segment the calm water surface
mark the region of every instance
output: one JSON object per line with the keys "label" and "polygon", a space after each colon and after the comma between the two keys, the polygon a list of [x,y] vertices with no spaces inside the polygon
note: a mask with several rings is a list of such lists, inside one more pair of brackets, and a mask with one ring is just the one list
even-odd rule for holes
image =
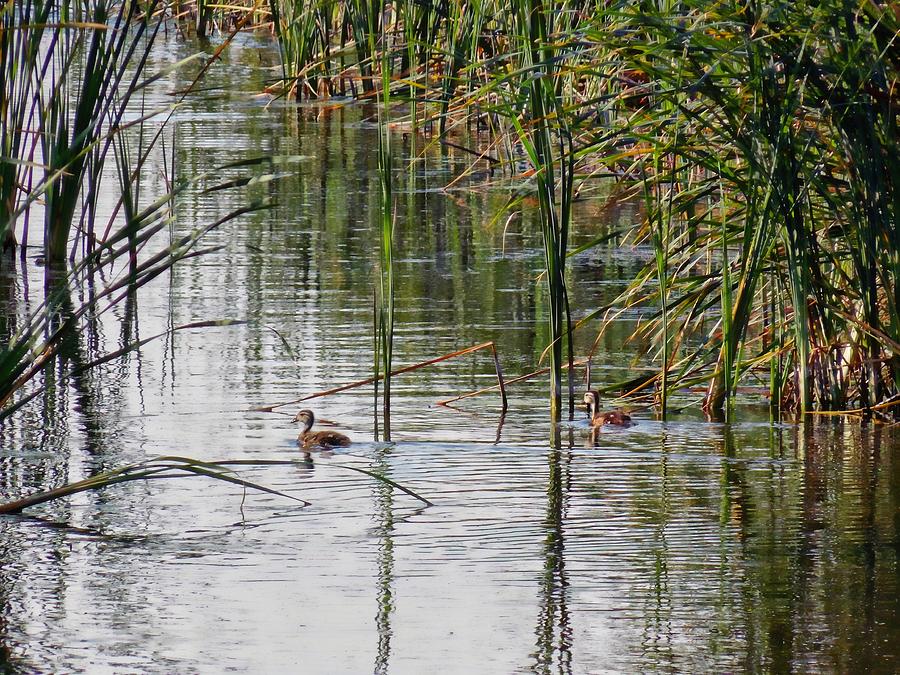
{"label": "calm water surface", "polygon": [[[372,370],[372,296],[376,275],[377,138],[365,109],[267,104],[244,89],[259,90],[272,55],[250,39],[231,50],[210,83],[222,86],[177,113],[177,169],[186,176],[255,154],[298,155],[297,171],[264,188],[278,206],[222,227],[207,240],[223,250],[179,264],[172,273],[81,334],[69,358],[87,360],[189,321],[243,319],[244,325],[179,332],[46,393],[0,430],[0,496],[7,499],[149,457],[173,453],[204,459],[296,459],[298,464],[241,470],[241,476],[310,501],[310,507],[200,479],[124,485],[0,519],[0,672],[460,672],[896,672],[900,667],[898,542],[900,538],[900,465],[896,430],[849,424],[769,425],[761,407],[745,405],[735,426],[705,423],[685,393],[685,411],[664,425],[645,411],[631,430],[603,433],[593,445],[580,418],[551,439],[543,378],[513,386],[505,419],[495,393],[460,402],[454,411],[434,402],[493,384],[493,365],[484,352],[396,378],[391,444],[373,442],[372,388],[360,388],[309,403],[355,440],[345,452],[300,456],[289,421],[297,405],[262,414],[251,409],[365,378]],[[398,278],[395,364],[405,365],[494,339],[508,378],[535,370],[546,341],[541,245],[527,200],[518,221],[494,218],[514,188],[476,166],[469,179],[443,190],[472,163],[469,155],[396,130]],[[606,304],[644,262],[647,252],[614,242],[576,257],[568,276],[578,317]],[[645,346],[625,341],[640,317],[627,313],[602,336],[594,378],[605,383],[639,374],[649,365],[633,356]],[[600,187],[580,201],[572,241],[577,245],[633,221],[634,208],[609,205]],[[40,288],[40,269],[6,271],[3,298],[6,316],[24,313]],[[181,204],[175,235],[240,205],[217,196],[195,196]],[[345,467],[377,471],[429,498],[431,508]],[[583,355],[598,334],[596,321],[578,334],[577,349]],[[179,59],[191,50],[172,41],[159,54],[160,62]],[[147,186],[163,183],[155,169],[147,172]]]}

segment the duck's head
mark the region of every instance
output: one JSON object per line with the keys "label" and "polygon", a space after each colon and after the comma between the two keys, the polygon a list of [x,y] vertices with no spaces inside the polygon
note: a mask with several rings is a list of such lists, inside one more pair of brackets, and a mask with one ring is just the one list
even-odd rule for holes
{"label": "duck's head", "polygon": [[593,390],[585,391],[583,398],[583,403],[585,404],[587,412],[590,417],[594,416],[599,408],[599,392]]}
{"label": "duck's head", "polygon": [[292,421],[294,423],[300,423],[302,429],[301,433],[305,433],[311,429],[315,421],[314,413],[310,410],[306,409],[298,412]]}

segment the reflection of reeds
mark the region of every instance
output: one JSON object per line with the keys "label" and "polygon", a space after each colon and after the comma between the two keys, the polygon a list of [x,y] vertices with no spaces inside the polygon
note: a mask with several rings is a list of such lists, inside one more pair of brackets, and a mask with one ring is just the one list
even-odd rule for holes
{"label": "reflection of reeds", "polygon": [[[563,454],[560,450],[551,450],[548,457],[549,467],[547,494],[547,510],[543,525],[545,534],[542,551],[544,566],[539,588],[539,609],[535,634],[537,638],[533,655],[535,660],[532,670],[536,672],[551,672],[556,658],[558,672],[571,672],[573,634],[569,609],[570,583],[566,567],[566,551],[565,547],[567,509],[571,491],[570,453]],[[553,445],[558,448],[561,444],[556,430],[557,437]]]}
{"label": "reflection of reeds", "polygon": [[[395,568],[394,553],[394,499],[390,485],[383,483],[375,486],[375,498],[374,511],[378,520],[377,530],[380,538],[378,550],[377,599],[377,607],[375,622],[378,634],[378,643],[373,671],[376,675],[389,672],[391,650],[392,630],[391,619],[395,608],[394,583]],[[390,471],[389,458],[390,447],[381,446],[377,451],[376,465],[372,470],[377,475],[382,475]]]}

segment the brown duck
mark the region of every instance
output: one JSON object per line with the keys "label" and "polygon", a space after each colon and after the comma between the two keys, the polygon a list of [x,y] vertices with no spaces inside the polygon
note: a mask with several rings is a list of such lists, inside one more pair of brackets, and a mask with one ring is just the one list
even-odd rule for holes
{"label": "brown duck", "polygon": [[345,447],[351,445],[351,441],[346,435],[333,431],[320,431],[312,432],[311,429],[315,421],[314,413],[310,410],[300,410],[292,421],[301,423],[301,430],[298,437],[298,444],[305,449],[341,447]]}
{"label": "brown duck", "polygon": [[607,426],[626,427],[632,426],[633,422],[628,414],[618,410],[606,412],[600,412],[599,407],[600,397],[598,392],[594,390],[590,390],[584,394],[583,401],[586,405],[591,425],[595,427]]}

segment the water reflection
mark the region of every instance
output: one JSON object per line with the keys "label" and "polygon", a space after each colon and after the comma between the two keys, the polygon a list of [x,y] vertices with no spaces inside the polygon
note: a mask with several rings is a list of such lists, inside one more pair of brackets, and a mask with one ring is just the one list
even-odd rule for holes
{"label": "water reflection", "polygon": [[667,443],[667,430],[663,428],[657,442],[659,447],[657,477],[657,495],[655,495],[654,520],[650,542],[650,553],[652,557],[652,588],[647,605],[647,612],[641,645],[644,652],[653,656],[654,662],[671,669],[674,646],[677,640],[676,627],[673,621],[673,609],[668,566],[671,555],[667,541],[667,528],[671,525],[669,465],[669,449]]}
{"label": "water reflection", "polygon": [[[571,492],[569,468],[570,453],[555,449],[548,454],[549,468],[547,495],[547,512],[545,520],[546,536],[544,547],[544,572],[539,592],[540,602],[536,631],[537,641],[533,671],[547,673],[554,671],[562,673],[572,673],[572,633],[567,605],[568,597],[568,582],[565,567],[565,552],[564,527],[567,497]],[[557,441],[555,448],[561,447]]]}
{"label": "water reflection", "polygon": [[[393,502],[393,490],[389,485],[378,482],[375,487],[375,513],[377,535],[380,539],[377,560],[377,610],[375,621],[378,638],[378,644],[373,672],[379,675],[389,672],[391,648],[391,616],[393,611],[394,553],[393,531],[394,527]],[[375,469],[378,474],[385,475],[390,472],[388,457],[390,450],[390,445],[382,445],[377,448],[375,456]]]}
{"label": "water reflection", "polygon": [[[277,500],[249,498],[240,538],[216,542],[241,498],[218,488],[206,489],[212,510],[201,516],[194,488],[174,483],[150,491],[126,489],[47,514],[72,526],[50,533],[24,517],[0,521],[3,643],[37,669],[79,669],[80,660],[64,646],[93,617],[92,638],[117,641],[119,651],[145,670],[155,649],[165,646],[176,663],[194,663],[191,642],[180,637],[194,622],[179,610],[195,591],[213,612],[226,611],[233,597],[266,627],[269,637],[229,657],[234,666],[256,662],[285,667],[300,649],[309,663],[330,663],[352,640],[359,657],[340,657],[347,668],[387,672],[414,663],[426,669],[440,666],[452,654],[463,669],[490,662],[492,670],[510,672],[525,667],[536,672],[583,672],[595,669],[738,670],[778,669],[878,671],[896,662],[888,647],[896,639],[896,466],[882,450],[892,430],[669,424],[655,428],[642,422],[643,431],[603,435],[601,447],[582,447],[583,428],[566,428],[560,447],[402,443],[306,457],[306,469],[266,473],[264,481],[310,499],[314,506],[298,520]],[[354,462],[427,493],[437,506],[423,510],[384,485],[338,476],[330,464]],[[127,578],[140,573],[150,594],[136,605],[136,595],[104,592],[102,578],[110,573]],[[115,618],[125,609],[138,627],[166,616],[166,628],[136,642],[116,628]],[[273,602],[254,579],[275,580],[281,609],[268,623],[252,608]],[[107,533],[140,531],[141,513],[126,514],[142,502],[161,537],[110,537]],[[219,624],[216,633],[202,633],[224,649],[244,629]],[[33,597],[62,592],[66,617]],[[212,569],[233,578],[221,591],[205,582]],[[84,545],[86,535],[108,547],[119,538],[114,556]],[[293,577],[278,548],[286,547],[303,572]],[[301,644],[282,636],[281,624],[301,635]],[[472,634],[472,630],[496,635],[489,647]],[[180,561],[176,577],[168,560],[174,554]],[[201,567],[183,566],[188,559],[205,559]]]}

